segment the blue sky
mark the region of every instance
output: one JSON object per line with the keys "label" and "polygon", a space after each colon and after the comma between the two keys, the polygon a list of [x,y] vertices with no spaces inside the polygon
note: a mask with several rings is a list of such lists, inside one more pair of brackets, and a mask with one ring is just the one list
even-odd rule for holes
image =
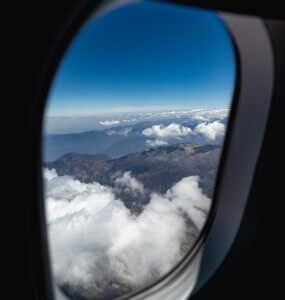
{"label": "blue sky", "polygon": [[136,111],[150,111],[178,109],[205,108],[229,108],[233,92],[235,77],[235,63],[233,46],[229,34],[223,24],[215,13],[162,3],[141,2],[130,4],[117,8],[110,12],[89,20],[78,33],[70,45],[59,66],[50,91],[47,112],[47,116],[62,116],[95,115]]}

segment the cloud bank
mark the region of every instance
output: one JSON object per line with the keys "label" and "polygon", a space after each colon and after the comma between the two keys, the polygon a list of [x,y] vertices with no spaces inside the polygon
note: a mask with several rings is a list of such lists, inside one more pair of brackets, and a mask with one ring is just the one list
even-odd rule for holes
{"label": "cloud bank", "polygon": [[218,121],[213,121],[215,122],[205,123],[201,123],[196,126],[194,130],[194,132],[202,135],[207,139],[211,141],[213,141],[224,136],[225,132],[225,125]]}
{"label": "cloud bank", "polygon": [[93,130],[102,130],[102,125],[106,127],[121,124],[119,123],[128,124],[134,124],[146,121],[157,121],[158,123],[162,120],[172,119],[183,120],[187,119],[191,121],[206,122],[212,122],[216,120],[221,120],[228,117],[229,109],[194,109],[190,110],[183,110],[161,111],[135,113],[113,114],[112,117],[105,115],[75,116],[63,117],[65,116],[47,117],[45,118],[44,129],[45,134],[62,133],[68,133],[81,132]]}
{"label": "cloud bank", "polygon": [[162,119],[175,118],[179,119],[183,117],[183,118],[187,118],[191,120],[207,122],[213,121],[218,119],[220,120],[228,117],[229,111],[229,109],[225,108],[227,109],[203,109],[181,110],[164,111],[134,114],[130,115],[129,118],[134,117],[141,121],[144,120],[149,119],[147,120],[154,119]]}
{"label": "cloud bank", "polygon": [[[186,221],[188,217],[192,224],[191,231],[196,238],[204,223],[210,204],[210,199],[205,196],[199,186],[199,176],[187,176],[175,184],[164,194],[151,194],[149,203],[145,207],[142,213],[137,216],[131,214],[120,199],[116,199],[114,192],[110,187],[103,186],[96,182],[89,184],[83,183],[68,176],[58,176],[55,171],[44,169],[48,229],[53,270],[56,281],[61,286],[75,287],[83,293],[92,291],[92,297],[102,297],[111,294],[136,290],[156,280],[167,272],[182,258],[181,243],[186,241],[191,244],[195,240],[189,240],[189,226]],[[132,176],[129,171],[116,179],[119,187],[131,189],[143,194],[143,185]]]}
{"label": "cloud bank", "polygon": [[221,120],[227,117],[228,117],[229,111],[229,109],[197,109],[189,112],[189,116],[192,120],[208,122],[217,119]]}

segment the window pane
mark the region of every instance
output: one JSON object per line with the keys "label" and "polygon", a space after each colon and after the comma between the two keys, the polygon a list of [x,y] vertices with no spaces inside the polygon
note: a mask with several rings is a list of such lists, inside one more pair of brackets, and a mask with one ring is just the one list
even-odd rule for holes
{"label": "window pane", "polygon": [[191,249],[201,233],[211,206],[217,171],[235,83],[235,58],[231,38],[217,13],[160,3],[141,2],[120,6],[90,18],[72,41],[59,66],[51,87],[44,118],[43,147],[43,167],[47,221],[53,276],[58,287],[70,299],[112,299],[141,289],[155,282],[170,271]]}

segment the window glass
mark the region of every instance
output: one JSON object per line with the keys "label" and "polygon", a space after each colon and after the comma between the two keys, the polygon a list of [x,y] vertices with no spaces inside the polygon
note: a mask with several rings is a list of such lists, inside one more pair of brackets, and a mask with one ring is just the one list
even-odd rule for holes
{"label": "window glass", "polygon": [[123,5],[91,17],[75,36],[62,59],[51,86],[44,118],[43,141],[43,169],[47,223],[53,276],[56,284],[68,299],[112,299],[141,289],[155,282],[170,271],[191,249],[201,233],[211,206],[217,171],[235,83],[235,63],[234,50],[230,35],[217,13],[186,7],[159,3],[141,2]]}

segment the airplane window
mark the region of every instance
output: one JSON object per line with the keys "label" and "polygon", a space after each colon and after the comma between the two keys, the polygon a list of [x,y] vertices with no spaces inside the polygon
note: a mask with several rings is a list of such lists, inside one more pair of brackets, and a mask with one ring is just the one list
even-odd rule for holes
{"label": "airplane window", "polygon": [[54,280],[61,293],[68,299],[112,299],[138,291],[156,282],[171,271],[191,250],[201,234],[211,208],[217,172],[235,86],[236,72],[234,47],[229,32],[217,13],[198,9],[157,2],[134,2],[116,6],[92,15],[74,37],[59,65],[51,86],[44,117],[43,140],[43,168],[46,214],[51,262]]}

